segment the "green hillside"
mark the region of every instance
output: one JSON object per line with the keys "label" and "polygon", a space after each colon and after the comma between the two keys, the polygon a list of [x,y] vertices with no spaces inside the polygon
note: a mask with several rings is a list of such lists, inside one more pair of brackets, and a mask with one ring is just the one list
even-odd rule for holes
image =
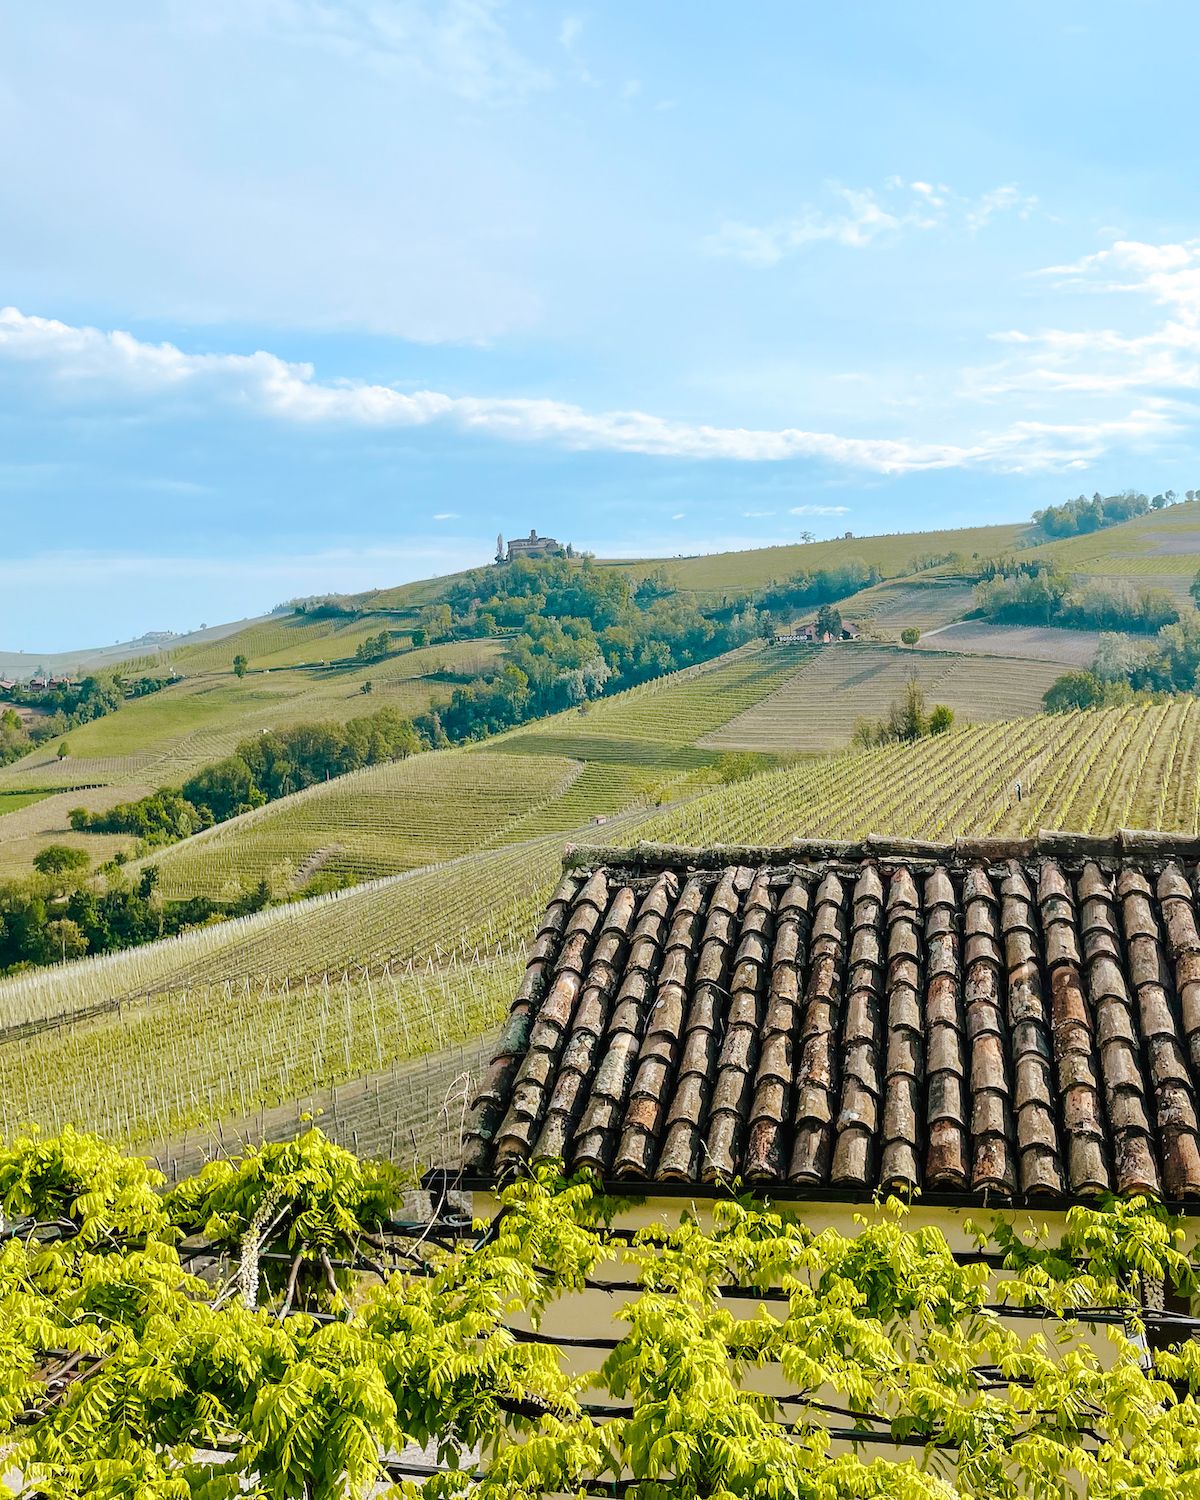
{"label": "green hillside", "polygon": [[[240,741],[260,731],[313,720],[347,720],[390,705],[406,716],[425,711],[431,702],[448,694],[446,672],[472,675],[493,663],[503,646],[499,640],[453,642],[400,653],[382,662],[355,666],[271,666],[272,660],[332,639],[345,643],[344,621],[334,630],[288,635],[285,623],[273,620],[202,651],[221,651],[226,664],[221,670],[211,665],[152,695],[127,702],[116,712],[69,732],[70,757],[60,762],[51,743],[0,770],[0,874],[27,868],[38,847],[51,840],[88,849],[98,860],[129,844],[128,838],[71,834],[66,816],[74,806],[97,812],[164,786],[177,785],[200,767],[229,755]],[[250,656],[250,669],[242,680],[231,672],[232,654],[255,638],[275,655]],[[6,811],[4,792],[50,794],[18,814]],[[352,641],[379,630],[378,617],[357,628]],[[373,686],[369,697],[361,691],[366,680]]]}
{"label": "green hillside", "polygon": [[817,571],[857,559],[877,568],[886,579],[912,575],[921,558],[962,553],[966,558],[994,556],[1013,550],[1029,530],[1027,523],[901,533],[875,536],[849,536],[830,540],[673,559],[643,559],[606,562],[606,566],[625,567],[639,578],[661,567],[676,588],[711,594],[762,587],[802,570]]}
{"label": "green hillside", "polygon": [[846,643],[824,648],[748,646],[711,662],[466,747],[365,770],[258,809],[153,856],[166,897],[227,896],[265,877],[279,896],[301,891],[309,879],[365,880],[482,849],[571,830],[596,818],[689,795],[716,778],[724,753],[749,750],[771,757],[827,751],[847,744],[859,717],[883,717],[911,674],[920,678],[931,700],[949,703],[963,722],[1034,714],[1061,666],[999,657],[910,652],[891,646]]}
{"label": "green hillside", "polygon": [[[557,875],[563,838],[549,835],[294,905],[127,953],[0,981],[0,1027],[77,1016],[76,1022],[0,1043],[0,1120],[37,1119],[52,1127],[72,1118],[135,1141],[301,1096],[451,1045],[492,1025],[505,1007],[520,965],[520,949]],[[578,831],[580,839],[625,843],[638,836],[694,843],[783,841],[800,836],[857,837],[874,830],[923,837],[1031,831],[1044,826],[1100,831],[1126,825],[1200,831],[1200,701],[1184,697],[1162,704],[985,725],[909,745],[800,761],[657,811],[646,810]],[[1025,792],[1019,804],[1012,788],[1018,776]]]}
{"label": "green hillside", "polygon": [[1168,588],[1180,603],[1187,601],[1189,587],[1200,566],[1200,500],[1180,503],[1091,534],[1049,542],[1033,549],[1033,555],[1051,558],[1065,571],[1088,576],[1123,577],[1145,586]]}

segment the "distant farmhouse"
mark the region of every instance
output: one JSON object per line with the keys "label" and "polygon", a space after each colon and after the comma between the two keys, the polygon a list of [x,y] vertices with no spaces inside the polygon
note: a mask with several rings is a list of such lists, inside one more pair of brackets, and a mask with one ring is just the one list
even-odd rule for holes
{"label": "distant farmhouse", "polygon": [[770,640],[773,645],[827,644],[837,641],[853,641],[859,639],[860,627],[856,622],[844,620],[837,636],[830,632],[819,633],[815,622],[810,622],[796,629],[775,634]]}
{"label": "distant farmhouse", "polygon": [[556,556],[569,556],[571,549],[552,538],[538,535],[536,529],[531,529],[528,537],[509,540],[506,551],[503,535],[498,535],[497,540],[496,562],[506,561],[511,562],[519,558],[542,558]]}

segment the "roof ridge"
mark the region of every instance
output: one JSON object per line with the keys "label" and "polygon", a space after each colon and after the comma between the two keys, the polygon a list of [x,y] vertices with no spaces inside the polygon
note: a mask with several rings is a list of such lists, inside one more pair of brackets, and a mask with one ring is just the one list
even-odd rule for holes
{"label": "roof ridge", "polygon": [[1179,832],[1120,828],[1104,835],[1041,828],[1034,836],[959,837],[940,841],[871,834],[857,841],[801,838],[782,845],[715,844],[699,847],[644,841],[625,847],[590,844],[566,844],[562,861],[565,871],[613,867],[646,871],[726,868],[733,865],[755,866],[898,859],[953,866],[1041,858],[1081,861],[1156,862],[1171,859],[1200,862],[1200,835]]}

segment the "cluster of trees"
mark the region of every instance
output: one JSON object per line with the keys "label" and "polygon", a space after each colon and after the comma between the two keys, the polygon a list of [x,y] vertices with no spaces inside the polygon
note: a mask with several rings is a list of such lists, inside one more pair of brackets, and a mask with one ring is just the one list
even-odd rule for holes
{"label": "cluster of trees", "polygon": [[1054,682],[1043,699],[1048,711],[1057,712],[1127,703],[1136,694],[1193,693],[1200,691],[1200,615],[1194,610],[1161,629],[1152,641],[1131,641],[1121,635],[1102,634],[1091,670],[1066,673]]}
{"label": "cluster of trees", "polygon": [[427,744],[434,746],[485,736],[549,713],[582,705],[605,694],[705,660],[764,633],[764,617],[748,595],[718,609],[702,609],[688,597],[675,592],[660,569],[635,585],[626,570],[599,566],[587,557],[575,563],[565,558],[519,559],[501,569],[475,570],[451,585],[442,616],[427,629],[457,635],[510,632],[503,658],[497,668],[455,688],[450,698],[413,722]]}
{"label": "cluster of trees", "polygon": [[111,872],[102,889],[86,883],[90,862],[81,850],[53,844],[41,850],[34,859],[35,875],[0,882],[0,975],[71,959],[138,946],[213,920],[222,920],[259,910],[271,900],[268,887],[262,882],[231,901],[219,901],[201,897],[167,903],[156,894],[157,870],[152,866],[145,868],[136,882],[129,882],[119,870]]}
{"label": "cluster of trees", "polygon": [[977,614],[989,619],[1005,622],[1152,633],[1179,619],[1179,610],[1170,592],[1160,588],[1138,588],[1123,578],[1093,578],[1081,584],[1043,564],[1032,563],[1010,572],[999,572],[975,585],[974,600]]}
{"label": "cluster of trees", "polygon": [[780,611],[840,600],[880,581],[883,575],[877,568],[857,559],[851,559],[837,566],[813,571],[801,571],[778,583],[773,583],[759,593],[755,601],[759,608],[769,611]]}
{"label": "cluster of trees", "polygon": [[[164,688],[171,679],[146,676],[128,680],[116,672],[90,674],[77,684],[59,684],[51,688],[36,690],[20,684],[7,691],[5,702],[0,702],[0,765],[19,758],[30,750],[87,723],[117,710],[127,698],[140,697]],[[10,705],[19,705],[38,711],[33,716],[23,717]]]}
{"label": "cluster of trees", "polygon": [[[937,1500],[1086,1494],[1096,1500],[1194,1496],[1200,1481],[1200,1351],[1185,1329],[1145,1311],[1156,1285],[1196,1289],[1194,1232],[1144,1199],[1071,1209],[1060,1226],[1022,1230],[981,1213],[975,1255],[958,1256],[940,1228],[913,1225],[896,1199],[863,1211],[851,1232],[815,1228],[773,1206],[722,1199],[702,1221],[693,1210],[624,1239],[606,1228],[617,1208],[590,1179],[541,1175],[506,1186],[487,1235],[456,1237],[452,1225],[398,1223],[404,1183],[390,1163],[361,1160],[316,1130],[216,1160],[172,1188],[144,1161],[70,1128],[57,1136],[22,1135],[0,1149],[0,1325],[4,1328],[0,1456],[25,1493],[65,1500],[226,1500],[243,1494],[285,1500],[344,1500],[388,1493],[400,1500],[539,1500],[559,1494],[764,1500]],[[569,1324],[569,1302],[616,1263],[630,1287],[599,1350],[559,1347],[550,1336],[514,1336],[511,1325]]]}
{"label": "cluster of trees", "polygon": [[232,756],[201,769],[178,788],[165,788],[147,797],[100,812],[75,809],[69,814],[71,827],[79,831],[132,834],[149,845],[168,843],[313,784],[364,767],[405,758],[421,749],[421,741],[412,723],[392,708],[383,708],[372,715],[341,722],[317,722],[264,732],[241,742]]}
{"label": "cluster of trees", "polygon": [[385,629],[364,639],[356,648],[354,654],[354,661],[361,663],[368,663],[382,660],[388,655],[391,648],[391,636],[389,631]]}
{"label": "cluster of trees", "polygon": [[[1105,498],[1097,492],[1089,499],[1084,494],[1057,506],[1051,506],[1034,512],[1033,519],[1043,536],[1056,539],[1091,533],[1144,514],[1152,508],[1159,509],[1176,501],[1173,489],[1154,496],[1153,500],[1139,492],[1128,490]],[[1189,490],[1186,497],[1191,500],[1195,493]]]}
{"label": "cluster of trees", "polygon": [[879,720],[858,719],[853,732],[852,743],[862,749],[898,742],[912,742],[948,731],[954,723],[954,710],[947,705],[937,704],[929,708],[920,681],[913,675],[908,680],[903,695],[892,703],[886,716]]}

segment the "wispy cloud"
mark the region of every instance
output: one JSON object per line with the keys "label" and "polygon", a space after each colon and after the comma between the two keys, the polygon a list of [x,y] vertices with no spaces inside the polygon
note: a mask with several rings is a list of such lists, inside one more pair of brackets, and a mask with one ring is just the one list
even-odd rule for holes
{"label": "wispy cloud", "polygon": [[1119,242],[1070,263],[1045,267],[1035,275],[1060,289],[1113,298],[1111,311],[1136,317],[1139,302],[1162,309],[1162,315],[1145,331],[1129,332],[1110,326],[1079,328],[1007,329],[992,336],[994,341],[1012,351],[1003,361],[968,372],[964,386],[970,394],[988,399],[1026,393],[1072,393],[1095,397],[1144,393],[1163,402],[1188,398],[1200,389],[1200,239],[1178,243]]}
{"label": "wispy cloud", "polygon": [[390,386],[350,380],[320,381],[309,364],[286,361],[273,354],[190,354],[169,343],[148,343],[127,332],[77,326],[8,309],[0,310],[0,367],[19,364],[27,390],[39,379],[45,395],[63,405],[144,415],[184,411],[193,416],[207,408],[304,427],[378,431],[438,428],[510,442],[537,443],[568,450],[649,455],[701,461],[764,462],[805,459],[883,474],[981,466],[1015,472],[1076,466],[1099,456],[1116,443],[1172,429],[1175,419],[1165,404],[1148,398],[1133,412],[1072,422],[1021,421],[964,442],[910,438],[858,437],[794,427],[750,428],[671,420],[637,410],[588,411],[578,405],[544,397],[515,398],[400,390]]}
{"label": "wispy cloud", "polygon": [[[209,0],[201,7],[175,2],[175,14],[179,25],[210,31],[218,29],[265,32],[297,45],[317,47],[370,68],[419,78],[470,101],[490,101],[550,87],[551,77],[516,48],[504,24],[500,0],[301,0]],[[564,47],[572,18],[568,17],[561,28]]]}
{"label": "wispy cloud", "polygon": [[805,205],[797,214],[762,226],[729,220],[702,242],[709,254],[737,259],[752,267],[766,269],[818,242],[827,242],[859,250],[904,231],[926,231],[950,227],[977,233],[999,214],[1012,213],[1026,219],[1036,206],[1037,198],[1023,193],[1013,184],[999,186],[974,197],[963,197],[945,185],[892,177],[881,190],[849,187],[835,182],[829,184],[830,206]]}
{"label": "wispy cloud", "polygon": [[442,522],[459,519],[459,513],[447,511],[436,513],[432,516],[433,521]]}
{"label": "wispy cloud", "polygon": [[849,513],[850,507],[846,506],[814,504],[803,504],[789,509],[788,513],[794,516],[804,516],[808,517],[819,516],[840,516]]}

